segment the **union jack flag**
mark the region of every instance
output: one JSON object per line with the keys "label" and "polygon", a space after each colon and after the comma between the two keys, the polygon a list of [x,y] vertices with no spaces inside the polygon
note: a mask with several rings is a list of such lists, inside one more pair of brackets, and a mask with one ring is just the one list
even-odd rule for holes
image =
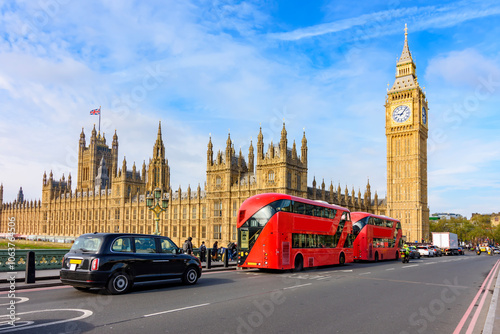
{"label": "union jack flag", "polygon": [[98,109],[94,109],[90,111],[90,115],[100,115],[100,111],[101,111],[99,107]]}

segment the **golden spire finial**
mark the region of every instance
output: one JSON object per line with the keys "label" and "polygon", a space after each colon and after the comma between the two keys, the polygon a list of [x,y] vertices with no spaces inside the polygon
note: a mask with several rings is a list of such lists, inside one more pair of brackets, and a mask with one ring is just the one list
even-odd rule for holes
{"label": "golden spire finial", "polygon": [[408,33],[407,32],[408,30],[406,22],[405,24],[405,42],[407,39],[407,35]]}

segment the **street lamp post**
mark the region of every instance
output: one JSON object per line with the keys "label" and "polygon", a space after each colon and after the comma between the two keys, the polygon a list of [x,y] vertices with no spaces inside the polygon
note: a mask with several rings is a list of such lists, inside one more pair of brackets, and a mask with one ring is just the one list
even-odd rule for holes
{"label": "street lamp post", "polygon": [[149,194],[146,199],[146,205],[155,215],[155,230],[154,235],[160,235],[159,226],[159,215],[167,209],[169,200],[164,198],[161,189],[157,188],[153,191],[153,195]]}

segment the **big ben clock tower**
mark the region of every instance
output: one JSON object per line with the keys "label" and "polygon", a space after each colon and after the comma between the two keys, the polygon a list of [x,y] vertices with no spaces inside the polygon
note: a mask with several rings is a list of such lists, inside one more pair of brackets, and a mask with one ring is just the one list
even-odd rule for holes
{"label": "big ben clock tower", "polygon": [[426,97],[417,80],[416,67],[408,46],[407,29],[405,24],[405,38],[403,50],[396,66],[396,76],[394,84],[388,92],[385,105],[386,113],[387,163],[387,212],[389,216],[400,219],[402,224],[403,232],[409,242],[429,240],[429,213],[427,195],[427,149],[428,127],[428,109]]}

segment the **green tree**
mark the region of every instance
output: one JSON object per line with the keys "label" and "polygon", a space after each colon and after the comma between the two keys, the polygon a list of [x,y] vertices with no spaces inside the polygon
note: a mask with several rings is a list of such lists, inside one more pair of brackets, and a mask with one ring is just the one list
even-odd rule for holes
{"label": "green tree", "polygon": [[468,241],[477,242],[486,238],[500,240],[500,234],[497,236],[500,231],[500,229],[493,229],[491,226],[490,220],[488,216],[478,215],[469,220],[463,217],[459,218],[442,219],[435,221],[430,221],[430,232],[448,232],[457,234],[458,239],[462,241]]}

